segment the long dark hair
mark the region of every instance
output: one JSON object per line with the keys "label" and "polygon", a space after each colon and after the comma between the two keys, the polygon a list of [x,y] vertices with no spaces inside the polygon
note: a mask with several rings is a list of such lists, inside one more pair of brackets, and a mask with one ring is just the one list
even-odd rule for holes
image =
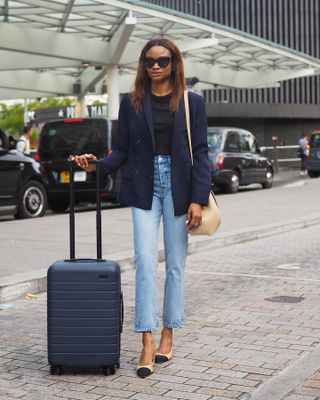
{"label": "long dark hair", "polygon": [[134,88],[131,94],[131,99],[135,110],[138,114],[142,113],[144,99],[151,86],[151,79],[148,75],[142,61],[145,57],[148,50],[155,46],[163,46],[171,52],[172,68],[171,81],[173,90],[169,107],[172,112],[176,112],[179,106],[179,102],[186,88],[183,61],[181,53],[177,46],[171,40],[159,38],[160,39],[153,39],[146,43],[142,50],[139,59],[139,63]]}

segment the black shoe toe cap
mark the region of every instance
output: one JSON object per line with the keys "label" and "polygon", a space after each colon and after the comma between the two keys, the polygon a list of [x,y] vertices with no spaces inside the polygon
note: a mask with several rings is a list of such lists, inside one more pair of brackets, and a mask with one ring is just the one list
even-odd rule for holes
{"label": "black shoe toe cap", "polygon": [[143,367],[137,369],[137,375],[141,378],[145,378],[152,374],[152,372],[149,368]]}
{"label": "black shoe toe cap", "polygon": [[158,363],[163,363],[169,361],[168,357],[167,357],[163,355],[156,355],[155,358],[155,362]]}

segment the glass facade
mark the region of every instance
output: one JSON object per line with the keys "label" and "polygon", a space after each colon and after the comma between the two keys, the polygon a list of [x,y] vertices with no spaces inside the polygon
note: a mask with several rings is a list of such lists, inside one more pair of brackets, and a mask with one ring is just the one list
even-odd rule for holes
{"label": "glass facade", "polygon": [[[314,0],[145,0],[146,2],[170,8],[226,25],[302,52],[320,59],[320,0]],[[313,105],[320,104],[320,76],[314,76],[281,82],[279,88],[241,90],[237,89],[218,89],[204,92],[206,102],[223,103],[256,103],[291,104],[305,104]]]}

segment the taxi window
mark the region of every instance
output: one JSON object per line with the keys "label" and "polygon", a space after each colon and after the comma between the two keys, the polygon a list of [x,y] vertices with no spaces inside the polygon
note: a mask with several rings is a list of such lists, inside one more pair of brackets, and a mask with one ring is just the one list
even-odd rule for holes
{"label": "taxi window", "polygon": [[240,137],[238,133],[239,132],[235,132],[230,131],[228,134],[225,145],[225,151],[228,152],[239,152],[240,150]]}
{"label": "taxi window", "polygon": [[320,134],[313,134],[312,136],[311,134],[310,141],[310,147],[319,148],[320,148]]}

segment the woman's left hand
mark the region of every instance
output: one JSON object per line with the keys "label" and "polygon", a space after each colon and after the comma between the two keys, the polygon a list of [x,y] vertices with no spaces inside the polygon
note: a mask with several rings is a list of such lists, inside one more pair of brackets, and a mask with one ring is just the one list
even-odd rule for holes
{"label": "woman's left hand", "polygon": [[201,225],[202,221],[202,208],[200,204],[195,203],[191,203],[189,207],[187,215],[187,219],[186,223],[188,226],[188,232],[189,232],[193,229],[194,229],[200,225]]}

